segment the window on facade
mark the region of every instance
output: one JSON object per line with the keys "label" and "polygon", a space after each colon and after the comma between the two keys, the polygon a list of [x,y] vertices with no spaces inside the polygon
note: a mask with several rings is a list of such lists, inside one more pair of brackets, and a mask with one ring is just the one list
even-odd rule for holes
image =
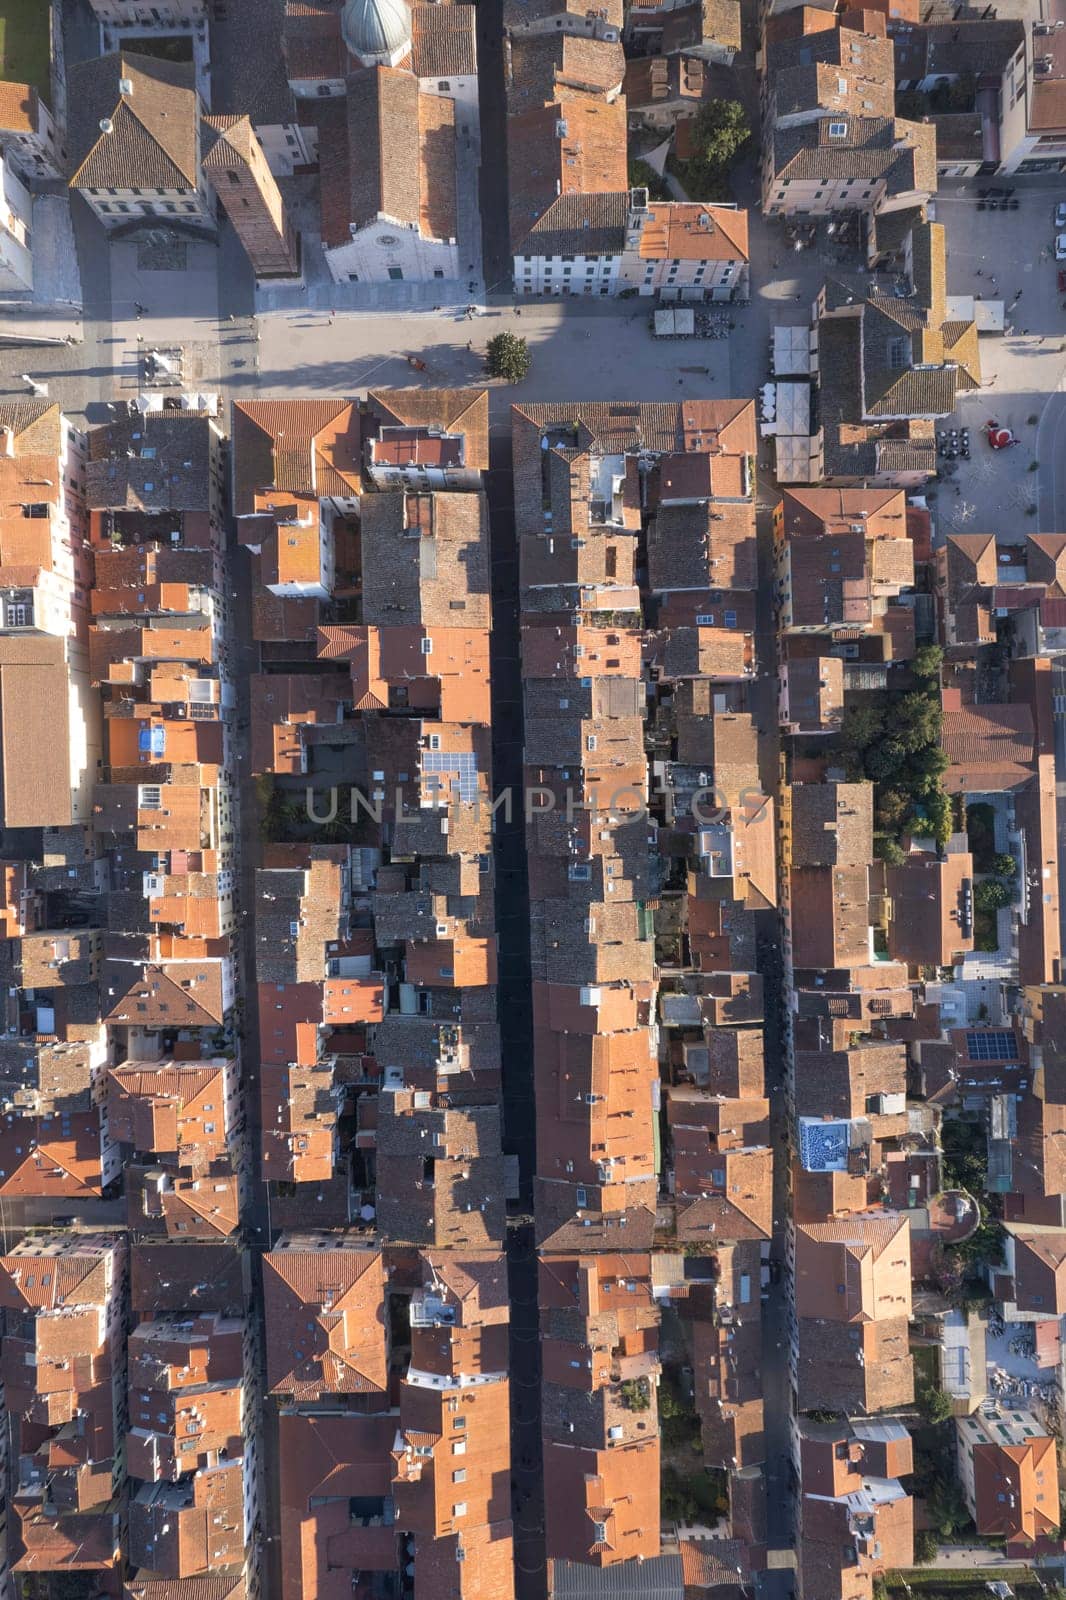
{"label": "window on facade", "polygon": [[240,174],[236,171],[231,169],[227,169],[227,178],[231,184],[239,184],[241,180]]}
{"label": "window on facade", "polygon": [[388,275],[391,281],[402,280],[403,276],[403,272],[401,268],[397,267],[388,267]]}

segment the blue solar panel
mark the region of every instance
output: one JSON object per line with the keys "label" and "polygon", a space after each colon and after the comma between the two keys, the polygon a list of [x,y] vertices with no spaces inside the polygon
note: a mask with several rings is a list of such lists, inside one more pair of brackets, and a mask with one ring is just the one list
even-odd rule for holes
{"label": "blue solar panel", "polygon": [[1007,1031],[967,1032],[967,1051],[971,1060],[986,1061],[1009,1061],[1017,1058],[1017,1049],[1014,1033]]}
{"label": "blue solar panel", "polygon": [[422,763],[423,774],[449,780],[440,784],[442,791],[448,792],[457,785],[460,802],[473,803],[477,796],[477,762],[474,752],[451,753],[439,751],[430,751],[423,754]]}

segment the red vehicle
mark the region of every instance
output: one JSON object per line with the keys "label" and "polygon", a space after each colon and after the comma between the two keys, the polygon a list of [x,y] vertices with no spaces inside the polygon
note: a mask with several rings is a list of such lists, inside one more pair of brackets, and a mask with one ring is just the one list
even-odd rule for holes
{"label": "red vehicle", "polygon": [[993,450],[1002,450],[1020,444],[1020,440],[1012,433],[1010,429],[1001,425],[993,419],[989,419],[984,426],[989,445]]}

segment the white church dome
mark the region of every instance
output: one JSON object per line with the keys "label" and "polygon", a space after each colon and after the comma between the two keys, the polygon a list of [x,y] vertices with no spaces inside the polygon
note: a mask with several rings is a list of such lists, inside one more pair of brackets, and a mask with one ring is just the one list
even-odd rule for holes
{"label": "white church dome", "polygon": [[350,52],[366,63],[397,58],[407,50],[411,41],[411,17],[405,0],[348,0],[341,18],[343,35]]}

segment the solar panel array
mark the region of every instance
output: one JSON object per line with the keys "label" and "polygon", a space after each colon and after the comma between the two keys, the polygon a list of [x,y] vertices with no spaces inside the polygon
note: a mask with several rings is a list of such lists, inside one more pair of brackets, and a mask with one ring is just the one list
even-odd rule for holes
{"label": "solar panel array", "polygon": [[967,1051],[971,1060],[986,1061],[1005,1061],[1017,1059],[1017,1048],[1014,1034],[1009,1031],[990,1031],[967,1033]]}
{"label": "solar panel array", "polygon": [[424,776],[435,775],[450,780],[440,785],[441,791],[450,791],[457,782],[460,802],[473,803],[477,797],[477,756],[472,752],[452,753],[440,751],[423,752],[422,769]]}

